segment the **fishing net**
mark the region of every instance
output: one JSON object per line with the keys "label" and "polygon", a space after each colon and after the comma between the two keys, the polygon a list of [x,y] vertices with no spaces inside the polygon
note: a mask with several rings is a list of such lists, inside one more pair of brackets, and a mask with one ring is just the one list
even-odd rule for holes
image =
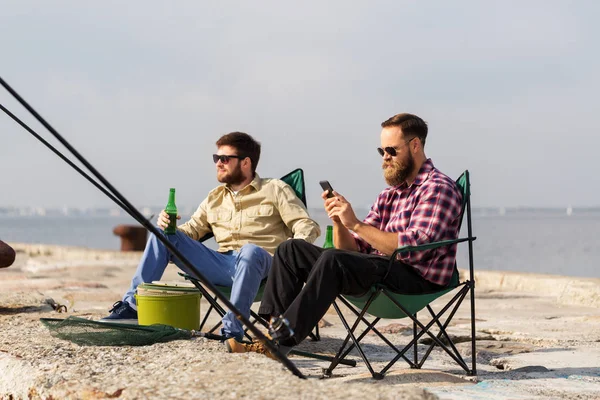
{"label": "fishing net", "polygon": [[77,317],[71,316],[65,319],[41,318],[41,322],[49,329],[52,336],[73,342],[80,345],[95,346],[142,346],[162,342],[166,342],[174,340],[189,339],[196,335],[194,331],[185,330],[166,325],[155,324],[157,325],[144,326],[116,323],[99,322]]}

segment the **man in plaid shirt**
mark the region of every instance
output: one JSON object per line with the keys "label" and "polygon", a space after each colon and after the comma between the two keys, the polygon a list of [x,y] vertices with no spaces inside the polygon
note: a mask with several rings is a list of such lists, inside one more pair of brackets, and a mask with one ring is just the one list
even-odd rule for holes
{"label": "man in plaid shirt", "polygon": [[[384,177],[389,186],[380,193],[364,221],[358,220],[349,202],[340,194],[334,191],[332,198],[327,198],[327,191],[322,194],[325,208],[334,225],[334,242],[336,249],[325,250],[302,240],[288,240],[279,245],[275,253],[259,312],[265,318],[284,316],[294,332],[289,338],[279,341],[280,350],[285,353],[304,339],[323,316],[338,294],[361,296],[374,284],[383,282],[398,292],[413,294],[438,291],[449,283],[455,267],[456,245],[426,251],[402,253],[386,274],[390,255],[399,247],[408,245],[413,246],[444,240],[457,239],[459,231],[462,196],[454,181],[435,168],[431,160],[426,157],[424,150],[428,130],[426,122],[414,115],[404,113],[393,116],[382,123],[381,147],[377,149],[383,160]],[[259,351],[260,344],[240,345],[229,350],[234,352]]]}

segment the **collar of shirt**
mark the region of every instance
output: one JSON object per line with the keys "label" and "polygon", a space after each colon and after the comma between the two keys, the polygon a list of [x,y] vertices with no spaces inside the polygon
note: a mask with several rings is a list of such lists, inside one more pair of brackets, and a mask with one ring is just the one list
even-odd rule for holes
{"label": "collar of shirt", "polygon": [[398,190],[402,190],[414,185],[419,186],[425,181],[426,181],[434,167],[432,160],[429,157],[423,164],[420,169],[412,184],[408,186],[406,182],[404,182],[399,185],[394,187],[394,188]]}
{"label": "collar of shirt", "polygon": [[[262,186],[262,181],[260,177],[256,172],[255,176],[251,182],[246,186],[238,191],[237,193],[241,193],[247,191],[249,187],[254,188],[256,192],[257,191],[261,191],[260,190]],[[222,190],[227,190],[232,193],[234,193],[232,189],[229,186],[229,184],[224,184],[218,187]]]}

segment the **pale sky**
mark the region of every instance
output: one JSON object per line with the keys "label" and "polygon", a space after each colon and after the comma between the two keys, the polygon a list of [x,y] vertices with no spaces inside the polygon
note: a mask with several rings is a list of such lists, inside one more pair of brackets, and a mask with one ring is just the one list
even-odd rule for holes
{"label": "pale sky", "polygon": [[[473,206],[600,206],[600,182],[597,165],[600,82],[599,23],[600,3],[591,1],[306,1],[302,2],[258,1],[14,1],[2,0],[0,11],[0,74],[135,205],[163,205],[170,187],[177,187],[178,204],[196,206],[217,183],[212,156],[218,136],[238,129],[252,135],[264,145],[258,172],[263,177],[278,177],[299,166],[305,170],[310,208],[321,206],[319,180],[327,179],[357,207],[367,207],[385,186],[378,154],[380,122],[399,112],[412,112],[427,120],[430,130],[425,152],[438,168],[455,179],[466,168],[472,172]],[[0,206],[84,207],[112,205],[111,201],[0,111]],[[0,102],[50,140],[50,135],[1,88]]]}

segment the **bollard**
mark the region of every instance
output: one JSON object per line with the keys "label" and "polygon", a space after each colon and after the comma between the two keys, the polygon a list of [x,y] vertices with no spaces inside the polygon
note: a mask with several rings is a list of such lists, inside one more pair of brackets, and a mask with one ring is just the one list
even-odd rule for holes
{"label": "bollard", "polygon": [[15,250],[7,244],[2,241],[0,241],[0,268],[3,268],[8,267],[13,264],[14,261],[16,256]]}
{"label": "bollard", "polygon": [[121,251],[144,251],[147,239],[147,231],[144,227],[140,226],[130,225],[118,225],[113,229],[113,233],[121,238]]}

